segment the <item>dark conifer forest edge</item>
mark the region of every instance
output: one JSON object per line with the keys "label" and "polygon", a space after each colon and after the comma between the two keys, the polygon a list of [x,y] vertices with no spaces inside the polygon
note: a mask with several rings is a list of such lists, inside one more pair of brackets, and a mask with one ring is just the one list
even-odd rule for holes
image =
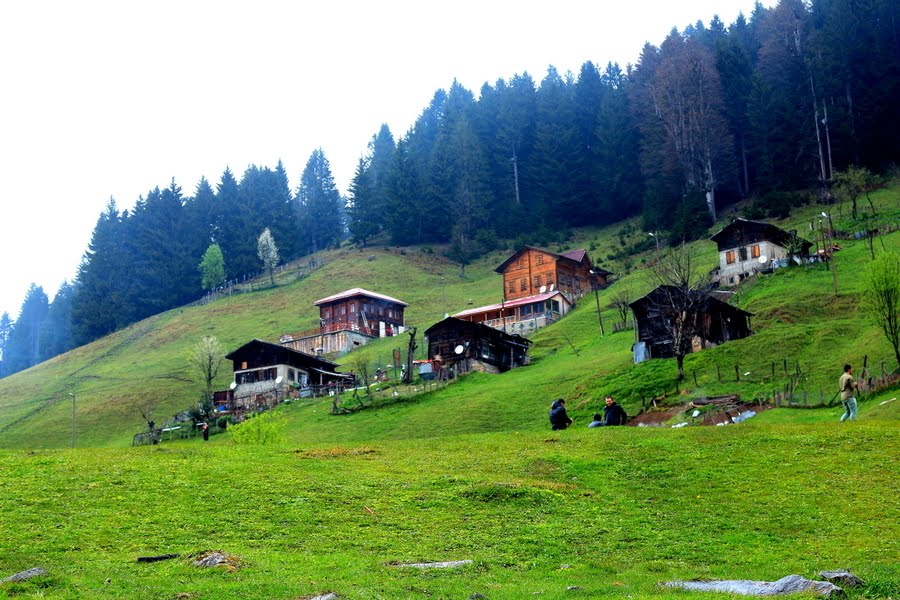
{"label": "dark conifer forest edge", "polygon": [[0,377],[10,375],[149,316],[197,300],[206,290],[262,272],[259,239],[268,228],[282,263],[348,242],[362,246],[381,240],[395,245],[440,244],[461,267],[504,240],[546,245],[572,227],[605,225],[638,215],[647,231],[666,231],[672,241],[703,237],[719,211],[743,199],[754,198],[750,216],[777,216],[810,197],[828,203],[833,183],[851,172],[884,173],[896,165],[900,150],[900,9],[894,0],[783,0],[771,9],[757,3],[751,15],[726,26],[718,17],[670,33],[659,46],[645,44],[635,65],[584,63],[577,74],[559,72],[551,66],[539,82],[526,73],[484,84],[477,94],[454,81],[447,90],[439,89],[408,131],[396,138],[385,124],[373,135],[366,156],[358,162],[346,197],[340,196],[323,150],[313,151],[293,191],[281,161],[273,168],[251,165],[238,177],[227,168],[214,183],[203,178],[189,196],[173,181],[140,197],[132,210],[120,210],[113,198],[98,219],[74,282],[64,282],[51,302],[41,286],[31,285],[16,320],[0,315]]}

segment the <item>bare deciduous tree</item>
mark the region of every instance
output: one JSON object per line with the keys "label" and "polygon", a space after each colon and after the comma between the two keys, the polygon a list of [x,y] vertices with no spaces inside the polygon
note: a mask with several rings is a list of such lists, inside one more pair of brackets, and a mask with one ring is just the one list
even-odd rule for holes
{"label": "bare deciduous tree", "polygon": [[705,193],[708,210],[715,221],[715,191],[724,177],[732,146],[732,140],[725,123],[720,80],[712,55],[699,41],[676,33],[670,35],[660,47],[660,63],[650,91],[656,115],[666,130],[668,140],[674,148],[686,185]]}
{"label": "bare deciduous tree", "polygon": [[621,288],[616,290],[608,307],[615,309],[619,316],[623,329],[627,328],[628,315],[631,311],[630,306],[631,302],[634,300],[632,290],[629,288]]}
{"label": "bare deciduous tree", "polygon": [[651,281],[658,287],[648,295],[651,299],[658,316],[653,322],[659,330],[657,333],[670,339],[678,370],[678,380],[684,379],[683,358],[691,351],[694,338],[701,333],[702,317],[706,310],[712,287],[710,276],[699,272],[692,250],[682,244],[657,261],[648,271]]}
{"label": "bare deciduous tree", "polygon": [[205,390],[204,404],[209,405],[212,400],[212,385],[217,375],[224,356],[224,349],[216,337],[212,336],[205,336],[192,348],[189,358],[189,363],[195,368],[195,372],[201,377]]}

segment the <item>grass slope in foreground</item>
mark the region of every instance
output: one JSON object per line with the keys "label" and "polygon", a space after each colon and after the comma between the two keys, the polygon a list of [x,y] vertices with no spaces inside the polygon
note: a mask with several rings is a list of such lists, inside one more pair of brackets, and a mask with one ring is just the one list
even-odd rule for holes
{"label": "grass slope in foreground", "polygon": [[[467,598],[477,592],[490,599],[618,597],[625,598],[709,598],[713,596],[661,590],[657,583],[677,578],[739,578],[773,580],[792,573],[813,577],[819,570],[848,567],[869,582],[867,589],[850,593],[851,598],[897,597],[900,592],[898,429],[893,422],[873,421],[848,424],[777,425],[654,430],[629,428],[473,435],[350,446],[319,445],[254,447],[196,442],[155,448],[0,452],[0,507],[0,575],[42,565],[50,574],[35,581],[0,586],[0,592],[16,598],[301,598],[331,590],[346,598]],[[242,565],[236,570],[195,568],[184,558],[151,564],[136,564],[136,556],[169,553],[187,554],[216,549],[239,556]],[[398,567],[396,563],[463,559],[475,561],[462,569],[422,571]]]}

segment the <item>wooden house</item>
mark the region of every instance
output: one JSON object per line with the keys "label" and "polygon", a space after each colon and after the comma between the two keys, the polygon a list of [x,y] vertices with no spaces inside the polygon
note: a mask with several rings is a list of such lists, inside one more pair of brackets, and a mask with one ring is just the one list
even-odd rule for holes
{"label": "wooden house", "polygon": [[573,306],[569,299],[559,291],[553,291],[462,311],[451,316],[459,319],[479,323],[509,333],[525,335],[554,322],[569,312]]}
{"label": "wooden house", "polygon": [[494,270],[503,275],[503,300],[509,301],[560,290],[572,304],[589,292],[606,286],[609,282],[610,272],[594,267],[586,251],[581,249],[558,254],[544,249],[526,245],[518,250]]}
{"label": "wooden house", "polygon": [[290,396],[322,395],[332,391],[338,391],[353,383],[353,376],[336,372],[337,365],[327,360],[280,345],[254,339],[226,355],[226,359],[232,361],[234,375],[230,394],[216,396],[231,403],[227,410],[238,411],[255,409],[262,405],[271,406]]}
{"label": "wooden house", "polygon": [[531,342],[522,336],[509,334],[482,324],[451,317],[447,317],[425,331],[429,359],[441,365],[442,369],[452,369],[462,372],[477,370],[495,373],[502,372],[527,363],[527,351]]}
{"label": "wooden house", "polygon": [[757,273],[769,271],[779,266],[785,265],[793,252],[793,259],[801,263],[809,253],[812,243],[797,236],[795,231],[787,231],[769,223],[740,218],[736,218],[709,239],[717,243],[719,254],[719,265],[714,277],[720,286],[732,286]]}
{"label": "wooden house", "polygon": [[354,288],[316,301],[314,305],[319,307],[320,317],[320,327],[314,330],[285,334],[280,339],[282,345],[304,352],[321,355],[338,356],[377,338],[397,336],[404,331],[404,310],[409,304],[395,298],[360,288]]}
{"label": "wooden house", "polygon": [[[676,312],[681,312],[678,307],[679,302],[671,300],[672,296],[676,296],[680,293],[673,286],[661,286],[630,304],[634,317],[635,340],[634,349],[635,363],[652,358],[669,358],[674,357],[673,322]],[[698,291],[690,293],[690,299],[683,304],[688,322],[696,323],[695,335],[691,335],[691,351],[695,352],[707,347],[712,347],[733,340],[748,337],[752,332],[750,322],[752,314],[729,304],[713,294]]]}

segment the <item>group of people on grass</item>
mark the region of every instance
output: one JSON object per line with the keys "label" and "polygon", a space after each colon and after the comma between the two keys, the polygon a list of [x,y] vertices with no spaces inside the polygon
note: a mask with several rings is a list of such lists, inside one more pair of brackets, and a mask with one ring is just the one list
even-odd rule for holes
{"label": "group of people on grass", "polygon": [[[857,383],[853,377],[851,365],[845,364],[843,373],[839,379],[839,392],[844,412],[840,419],[841,423],[848,420],[853,421],[857,419],[858,407],[856,396]],[[627,420],[627,415],[624,410],[614,399],[610,394],[605,397],[606,406],[603,414],[595,413],[592,421],[588,424],[588,428],[625,425]],[[564,430],[574,423],[567,413],[564,399],[559,398],[553,401],[549,413],[549,419],[552,430]]]}
{"label": "group of people on grass", "polygon": [[[588,426],[590,428],[605,426],[612,426],[625,425],[627,416],[624,410],[614,399],[611,395],[607,395],[605,399],[606,406],[603,415],[595,413],[591,422]],[[553,430],[560,430],[565,429],[570,426],[573,422],[566,412],[565,403],[564,399],[560,398],[553,401],[549,414],[550,423]]]}

